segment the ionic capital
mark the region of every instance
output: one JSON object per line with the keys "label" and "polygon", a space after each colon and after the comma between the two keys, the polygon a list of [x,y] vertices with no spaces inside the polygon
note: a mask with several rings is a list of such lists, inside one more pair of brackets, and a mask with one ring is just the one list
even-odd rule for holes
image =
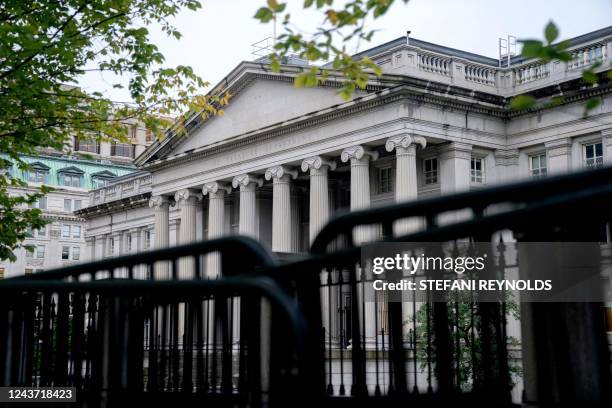
{"label": "ionic capital", "polygon": [[289,178],[293,179],[297,179],[298,174],[297,170],[290,168],[286,166],[281,165],[279,166],[275,166],[267,169],[265,173],[266,180],[274,179],[276,181],[286,178],[285,179]]}
{"label": "ionic capital", "polygon": [[224,183],[215,181],[215,182],[206,183],[202,189],[203,196],[208,194],[210,198],[217,198],[216,195],[221,195],[225,193],[231,193],[231,187]]}
{"label": "ionic capital", "polygon": [[366,160],[376,160],[379,155],[377,151],[368,150],[361,145],[355,145],[357,146],[352,146],[344,149],[341,154],[341,158],[342,162],[347,162],[350,160],[355,160],[359,161]]}
{"label": "ionic capital", "polygon": [[326,165],[331,171],[335,170],[336,166],[336,161],[330,161],[320,156],[313,156],[303,160],[301,165],[301,169],[303,172],[307,172],[310,170],[319,170]]}
{"label": "ionic capital", "polygon": [[159,195],[160,196],[155,196],[150,198],[149,203],[149,207],[154,209],[157,210],[164,208],[165,205],[166,209],[169,205],[169,199],[167,196],[163,196]]}
{"label": "ionic capital", "polygon": [[259,187],[262,187],[263,183],[262,179],[249,174],[243,174],[233,177],[232,184],[233,188],[246,187],[250,184],[254,184]]}
{"label": "ionic capital", "polygon": [[388,152],[401,148],[402,149],[408,149],[412,145],[419,145],[423,148],[425,148],[427,143],[425,138],[421,136],[413,135],[397,135],[399,136],[394,136],[388,139],[385,144],[385,147]]}
{"label": "ionic capital", "polygon": [[176,192],[174,198],[175,196],[175,201],[180,204],[186,203],[189,202],[194,203],[196,199],[201,199],[201,195],[196,192],[196,191],[189,189],[183,189]]}

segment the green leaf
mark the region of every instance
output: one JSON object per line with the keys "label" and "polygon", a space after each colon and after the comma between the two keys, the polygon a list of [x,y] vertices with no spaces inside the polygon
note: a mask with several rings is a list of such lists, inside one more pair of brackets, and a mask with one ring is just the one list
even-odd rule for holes
{"label": "green leaf", "polygon": [[583,71],[582,76],[583,81],[589,84],[593,85],[597,84],[598,80],[598,76],[591,70],[587,70]]}
{"label": "green leaf", "polygon": [[556,25],[551,21],[546,25],[544,33],[545,37],[549,44],[555,41],[559,35],[559,31]]}
{"label": "green leaf", "polygon": [[525,57],[530,58],[539,58],[543,56],[543,45],[541,41],[535,40],[522,40],[523,46],[521,54]]}
{"label": "green leaf", "polygon": [[510,105],[511,109],[516,110],[522,110],[531,108],[536,105],[536,99],[529,95],[520,95],[515,97],[511,99]]}
{"label": "green leaf", "polygon": [[256,13],[254,17],[255,19],[259,19],[262,23],[266,23],[272,20],[274,16],[272,10],[267,7],[261,7]]}
{"label": "green leaf", "polygon": [[593,97],[588,100],[587,101],[585,104],[585,112],[589,112],[595,109],[599,106],[601,105],[601,98],[597,97]]}

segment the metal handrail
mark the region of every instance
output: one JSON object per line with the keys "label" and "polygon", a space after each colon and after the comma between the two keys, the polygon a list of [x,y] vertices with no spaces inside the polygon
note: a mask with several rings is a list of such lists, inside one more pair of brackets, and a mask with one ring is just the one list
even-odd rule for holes
{"label": "metal handrail", "polygon": [[259,268],[274,266],[277,262],[269,251],[260,243],[252,238],[244,236],[226,237],[184,245],[176,246],[140,253],[121,256],[44,271],[33,275],[10,278],[4,281],[17,280],[42,280],[61,279],[69,277],[75,277],[82,274],[90,274],[99,271],[110,271],[120,268],[128,268],[145,264],[153,264],[157,262],[168,262],[184,257],[192,257],[214,252],[231,253],[241,252],[239,260],[241,266],[248,265]]}

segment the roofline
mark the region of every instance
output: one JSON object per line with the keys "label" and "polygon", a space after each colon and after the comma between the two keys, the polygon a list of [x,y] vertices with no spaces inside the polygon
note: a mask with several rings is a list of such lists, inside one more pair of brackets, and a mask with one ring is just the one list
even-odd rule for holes
{"label": "roofline", "polygon": [[[406,36],[403,36],[363,51],[353,55],[353,57],[374,56],[399,46],[403,45],[420,48],[426,50],[445,54],[462,58],[476,62],[497,67],[499,66],[499,59],[486,56],[437,44],[411,37],[409,39],[409,43],[407,44]],[[598,38],[612,36],[612,25],[600,29],[565,40],[570,42],[570,46],[575,46],[590,42]],[[518,55],[511,58],[511,64],[517,64],[527,60]],[[554,44],[559,44],[561,41]]]}

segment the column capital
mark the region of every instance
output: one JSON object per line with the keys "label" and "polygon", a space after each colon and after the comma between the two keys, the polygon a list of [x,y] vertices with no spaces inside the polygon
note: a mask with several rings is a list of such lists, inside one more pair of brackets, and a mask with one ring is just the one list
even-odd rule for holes
{"label": "column capital", "polygon": [[359,161],[364,160],[376,160],[379,156],[378,152],[370,150],[365,148],[361,145],[356,145],[344,149],[341,154],[341,162],[347,162],[350,160],[355,160]]}
{"label": "column capital", "polygon": [[263,183],[263,179],[259,177],[255,177],[249,174],[244,174],[233,177],[232,184],[233,188],[239,188],[246,187],[250,184],[254,184],[259,187],[262,187]]}
{"label": "column capital", "polygon": [[385,148],[389,153],[396,149],[399,154],[401,149],[408,149],[412,145],[419,145],[423,148],[425,148],[427,144],[426,139],[421,136],[406,134],[390,137],[385,144]]}
{"label": "column capital", "polygon": [[157,209],[155,210],[160,209],[164,206],[169,206],[169,199],[167,196],[157,195],[159,196],[154,196],[150,198],[149,203],[149,207],[152,208]]}
{"label": "column capital", "polygon": [[327,167],[332,171],[336,169],[336,162],[332,160],[328,160],[321,156],[313,156],[303,160],[301,164],[301,169],[303,172],[307,172],[310,170],[319,170],[323,167]]}
{"label": "column capital", "polygon": [[203,186],[202,190],[203,196],[208,194],[211,198],[215,198],[219,193],[223,194],[224,193],[231,193],[231,187],[221,182],[216,181],[214,182],[207,183]]}
{"label": "column capital", "polygon": [[265,179],[268,180],[274,179],[274,181],[278,181],[282,179],[290,177],[292,179],[296,179],[299,173],[295,169],[282,165],[278,165],[280,166],[275,166],[267,169],[265,173]]}
{"label": "column capital", "polygon": [[180,204],[191,202],[191,203],[195,204],[194,201],[197,200],[201,200],[203,195],[199,194],[200,193],[195,190],[189,189],[182,189],[178,191],[177,191],[174,196],[176,202]]}

